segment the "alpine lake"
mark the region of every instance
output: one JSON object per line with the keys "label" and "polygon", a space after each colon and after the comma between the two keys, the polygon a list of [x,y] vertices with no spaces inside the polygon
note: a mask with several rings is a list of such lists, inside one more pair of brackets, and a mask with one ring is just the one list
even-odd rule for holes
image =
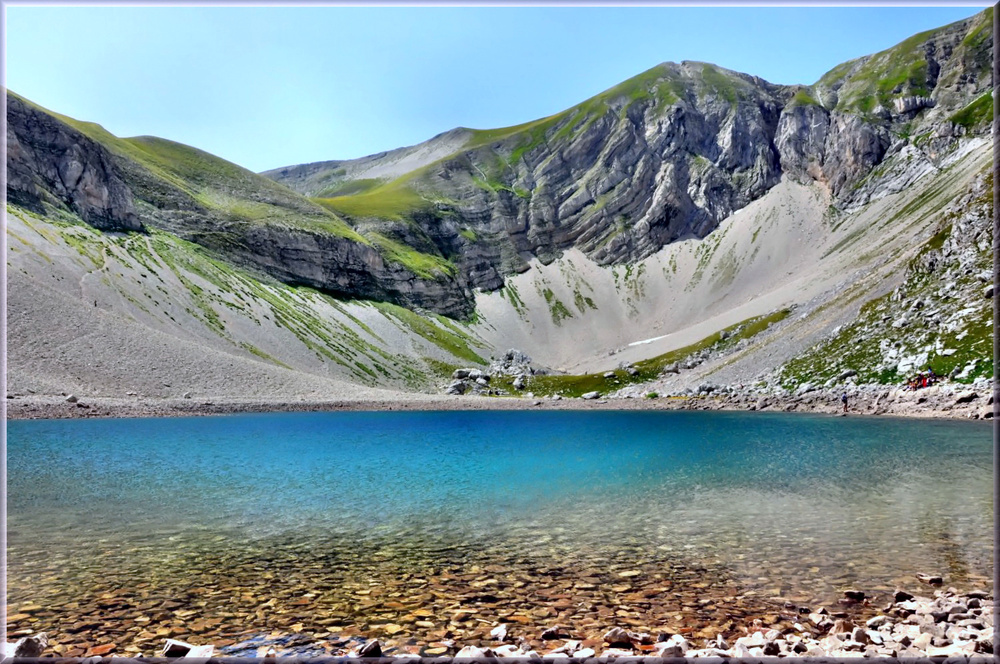
{"label": "alpine lake", "polygon": [[[802,619],[800,606],[873,615],[897,587],[921,590],[916,573],[940,574],[955,589],[992,588],[993,513],[992,432],[989,423],[768,413],[568,411],[290,413],[158,419],[29,420],[7,422],[8,638],[45,630],[58,655],[83,656],[100,644],[115,644],[114,654],[154,654],[168,637],[218,646],[224,654],[246,654],[248,639],[286,635],[302,654],[323,655],[360,637],[381,639],[386,652],[441,652],[442,644],[487,645],[491,628],[505,622],[511,634],[534,642],[552,625],[579,639],[596,640],[610,627],[702,638],[736,635],[753,619],[782,628]],[[860,589],[875,600],[868,606],[843,606],[844,589]]]}

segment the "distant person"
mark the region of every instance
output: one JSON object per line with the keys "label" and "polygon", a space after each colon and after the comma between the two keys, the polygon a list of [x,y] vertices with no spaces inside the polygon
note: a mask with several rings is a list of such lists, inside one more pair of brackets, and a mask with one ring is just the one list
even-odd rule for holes
{"label": "distant person", "polygon": [[848,412],[848,397],[847,392],[843,393],[841,399],[843,406],[843,412],[846,413]]}

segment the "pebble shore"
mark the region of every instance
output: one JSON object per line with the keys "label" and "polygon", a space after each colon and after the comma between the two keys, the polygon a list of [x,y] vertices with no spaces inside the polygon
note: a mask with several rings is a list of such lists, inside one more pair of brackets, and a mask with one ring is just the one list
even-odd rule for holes
{"label": "pebble shore", "polygon": [[[420,645],[405,643],[393,644],[361,635],[342,637],[334,634],[311,636],[303,633],[258,635],[224,646],[202,643],[197,646],[213,645],[213,656],[246,658],[319,657],[408,659],[450,657],[461,659],[520,658],[539,661],[554,660],[677,658],[858,657],[948,658],[949,663],[993,655],[994,605],[991,593],[981,589],[961,593],[951,588],[917,596],[900,589],[870,617],[872,601],[863,590],[847,590],[837,609],[813,608],[786,603],[782,608],[794,622],[780,629],[757,617],[728,638],[720,634],[707,640],[692,637],[689,630],[635,631],[615,625],[601,634],[585,634],[557,624],[542,627],[514,622],[490,625],[488,643],[463,645],[451,639]],[[47,637],[39,634],[8,644],[9,651],[35,657],[52,657]],[[97,661],[117,651],[114,643],[91,648],[85,655]],[[132,657],[156,657],[163,652],[131,652]],[[939,585],[941,578],[921,575],[932,584]]]}
{"label": "pebble shore", "polygon": [[[292,412],[426,410],[718,410],[843,414],[840,390],[815,389],[800,393],[786,393],[725,388],[692,394],[646,397],[645,393],[632,389],[588,399],[533,396],[503,397],[400,394],[400,399],[389,401],[369,400],[207,399],[163,399],[95,397],[81,397],[61,395],[13,395],[6,400],[7,419],[52,419],[109,417],[167,417],[272,412]],[[859,386],[850,392],[848,415],[883,415],[919,418],[968,419],[993,419],[993,386],[941,385],[914,391],[884,386]]]}

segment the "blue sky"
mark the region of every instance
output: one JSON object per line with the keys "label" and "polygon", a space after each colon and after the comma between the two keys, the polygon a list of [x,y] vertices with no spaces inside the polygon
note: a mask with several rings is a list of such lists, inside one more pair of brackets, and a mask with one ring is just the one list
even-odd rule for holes
{"label": "blue sky", "polygon": [[10,89],[52,110],[80,119],[98,122],[118,136],[155,135],[192,145],[256,171],[310,161],[353,158],[422,141],[454,127],[493,128],[518,124],[559,112],[663,61],[698,60],[753,74],[775,83],[812,83],[838,63],[884,49],[915,33],[965,18],[981,10],[976,7],[492,7],[38,7],[6,6],[6,81]]}

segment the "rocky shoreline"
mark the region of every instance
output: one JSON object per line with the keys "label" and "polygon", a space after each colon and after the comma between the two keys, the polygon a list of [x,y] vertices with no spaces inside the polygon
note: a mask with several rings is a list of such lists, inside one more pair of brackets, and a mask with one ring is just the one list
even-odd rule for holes
{"label": "rocky shoreline", "polygon": [[[652,396],[632,387],[609,395],[589,394],[579,398],[520,396],[461,396],[400,393],[398,400],[236,399],[230,397],[165,399],[134,397],[123,398],[17,394],[8,395],[6,402],[7,420],[110,417],[162,417],[274,412],[288,412],[424,410],[593,410],[702,410],[788,412],[843,414],[842,391],[819,388],[792,393],[707,384],[678,394]],[[857,415],[986,420],[992,419],[994,414],[993,387],[988,381],[971,385],[945,384],[912,391],[886,385],[861,385],[849,389],[848,415]]]}
{"label": "rocky shoreline", "polygon": [[[419,645],[415,639],[400,643],[361,636],[290,634],[258,634],[227,645],[206,643],[196,645],[168,638],[159,652],[147,654],[126,647],[129,656],[276,658],[281,657],[323,657],[413,659],[449,657],[462,659],[523,658],[531,661],[642,658],[882,657],[904,658],[917,657],[949,658],[948,662],[993,655],[994,605],[992,594],[981,589],[964,592],[936,589],[931,596],[897,589],[888,601],[871,615],[874,599],[861,590],[846,590],[836,609],[811,608],[786,602],[781,609],[786,616],[750,619],[735,637],[692,638],[690,628],[645,632],[614,626],[600,634],[582,634],[566,626],[552,625],[540,629],[513,622],[491,624],[487,644],[465,646],[448,639]],[[33,633],[5,646],[8,654],[23,657],[48,656],[45,651],[55,644],[57,658],[62,650],[43,633]],[[118,651],[117,643],[90,647],[84,654],[96,661]],[[940,587],[941,577],[918,575],[925,582]]]}

